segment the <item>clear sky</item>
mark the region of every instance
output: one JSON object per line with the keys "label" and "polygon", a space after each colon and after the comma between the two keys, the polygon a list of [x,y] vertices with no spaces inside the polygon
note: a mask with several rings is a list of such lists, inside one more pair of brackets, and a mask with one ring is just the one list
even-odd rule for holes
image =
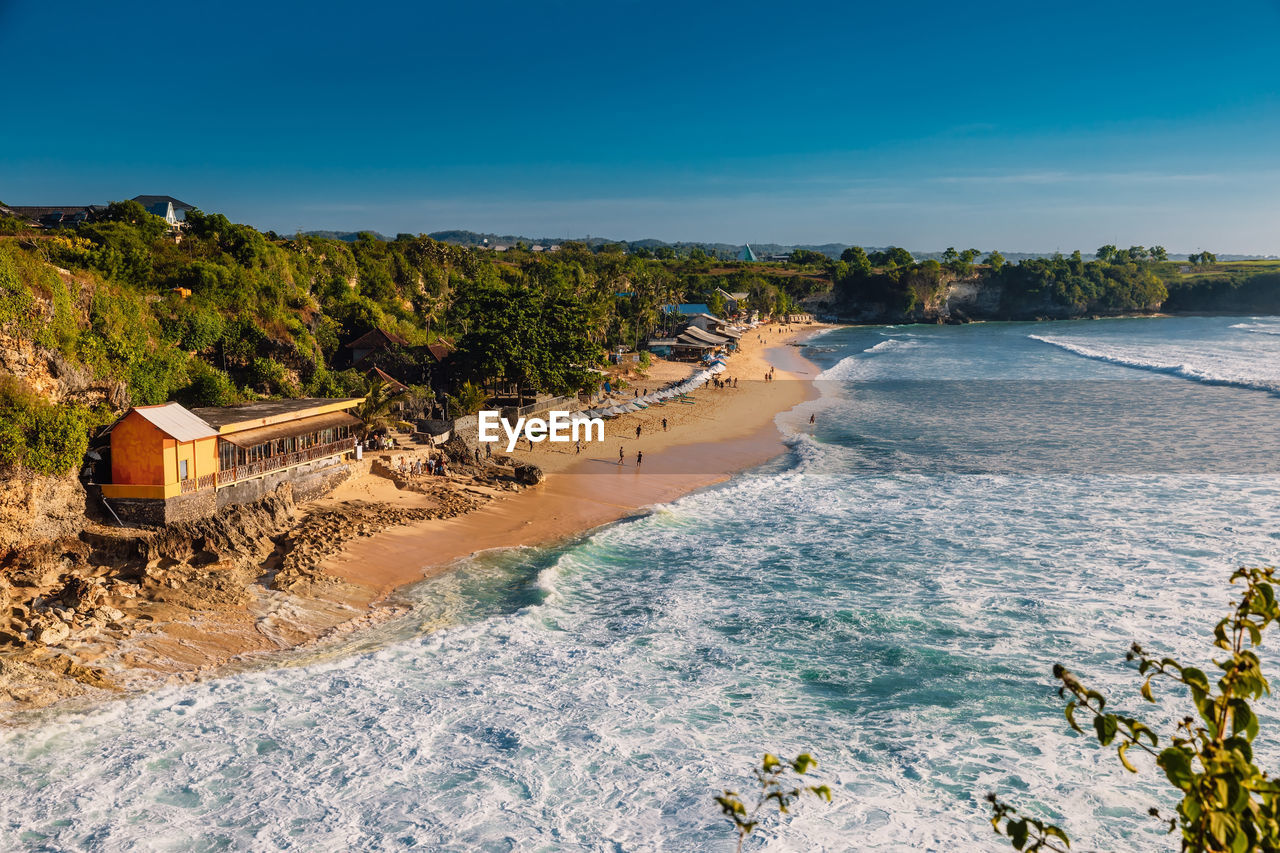
{"label": "clear sky", "polygon": [[1199,2],[755,2],[713,3],[621,0],[451,3],[100,3],[0,0],[0,49],[7,77],[0,132],[0,200],[13,204],[100,202],[140,194],[167,194],[265,229],[375,229],[389,234],[459,228],[501,233],[744,242],[898,244],[914,249],[1090,250],[1103,243],[1164,245],[1172,251],[1280,252],[1280,1]]}

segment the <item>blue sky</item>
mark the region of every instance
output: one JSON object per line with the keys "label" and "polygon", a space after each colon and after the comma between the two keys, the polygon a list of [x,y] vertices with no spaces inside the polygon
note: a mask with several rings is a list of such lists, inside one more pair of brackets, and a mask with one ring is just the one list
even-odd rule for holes
{"label": "blue sky", "polygon": [[1173,251],[1280,252],[1280,1],[1227,3],[719,3],[544,0],[538,3],[56,3],[0,0],[0,45],[10,85],[0,129],[0,200],[14,204],[99,202],[140,193],[169,194],[238,220],[274,230],[371,228],[392,234],[458,228],[535,236],[600,235],[623,239],[896,244],[923,251],[958,245],[1009,250],[1090,250],[1102,243],[1164,245]]}

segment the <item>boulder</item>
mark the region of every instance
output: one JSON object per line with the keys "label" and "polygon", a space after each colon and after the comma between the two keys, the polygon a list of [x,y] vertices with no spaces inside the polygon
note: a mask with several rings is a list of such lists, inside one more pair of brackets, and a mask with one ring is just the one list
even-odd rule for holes
{"label": "boulder", "polygon": [[47,645],[55,645],[67,639],[71,631],[70,626],[63,622],[59,621],[55,621],[44,627],[39,629],[36,638],[40,643]]}
{"label": "boulder", "polygon": [[526,485],[536,485],[545,481],[545,474],[540,467],[530,464],[520,464],[515,467],[514,471],[515,479],[519,482]]}

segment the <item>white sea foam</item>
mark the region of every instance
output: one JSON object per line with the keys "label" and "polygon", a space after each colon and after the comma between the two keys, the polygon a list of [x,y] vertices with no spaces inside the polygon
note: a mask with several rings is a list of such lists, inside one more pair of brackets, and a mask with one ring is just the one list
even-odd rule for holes
{"label": "white sea foam", "polygon": [[1241,323],[1230,326],[1234,329],[1239,329],[1249,333],[1266,335],[1271,336],[1280,336],[1280,325],[1270,324],[1248,323]]}
{"label": "white sea foam", "polygon": [[874,345],[862,351],[866,353],[882,352],[888,350],[909,348],[919,346],[918,342],[894,338],[889,338]]}
{"label": "white sea foam", "polygon": [[[1225,575],[1239,563],[1274,563],[1279,557],[1280,482],[1273,475],[1242,477],[926,473],[906,434],[903,466],[871,475],[853,472],[859,455],[857,395],[822,398],[817,432],[792,435],[786,458],[560,549],[490,553],[410,592],[415,611],[349,654],[296,667],[248,673],[121,700],[84,713],[54,713],[0,735],[0,849],[507,850],[732,850],[731,838],[710,796],[724,786],[744,786],[759,752],[814,750],[835,793],[832,805],[804,804],[786,824],[768,824],[750,849],[788,851],[994,849],[982,794],[995,789],[1037,813],[1059,817],[1085,849],[1166,850],[1169,840],[1142,816],[1149,805],[1172,806],[1156,770],[1132,777],[1115,766],[1114,755],[1067,731],[1047,671],[1063,660],[1125,709],[1139,708],[1156,724],[1180,711],[1164,697],[1154,709],[1138,701],[1124,652],[1132,640],[1198,662],[1213,655],[1206,638],[1226,598]],[[1265,728],[1279,724],[1275,699],[1258,703]],[[1260,758],[1275,767],[1277,749],[1258,743]]]}
{"label": "white sea foam", "polygon": [[1177,347],[1121,345],[1110,343],[1083,342],[1065,338],[1032,334],[1027,337],[1086,358],[1131,368],[1170,375],[1206,384],[1226,385],[1280,393],[1280,366],[1273,360],[1259,357],[1255,354],[1224,353],[1202,350],[1189,351]]}

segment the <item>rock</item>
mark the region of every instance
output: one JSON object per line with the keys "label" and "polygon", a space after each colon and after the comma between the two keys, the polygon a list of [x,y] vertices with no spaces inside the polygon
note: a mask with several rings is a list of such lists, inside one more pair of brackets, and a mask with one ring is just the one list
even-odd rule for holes
{"label": "rock", "polygon": [[530,464],[522,464],[515,467],[514,474],[516,480],[521,483],[527,485],[536,485],[545,481],[545,474],[540,467]]}
{"label": "rock", "polygon": [[55,645],[67,639],[70,634],[70,627],[66,624],[62,622],[55,622],[45,627],[41,628],[36,636],[37,641],[46,645]]}
{"label": "rock", "polygon": [[120,623],[124,618],[125,614],[120,610],[116,608],[108,606],[98,608],[96,612],[95,616],[104,619],[109,623]]}

